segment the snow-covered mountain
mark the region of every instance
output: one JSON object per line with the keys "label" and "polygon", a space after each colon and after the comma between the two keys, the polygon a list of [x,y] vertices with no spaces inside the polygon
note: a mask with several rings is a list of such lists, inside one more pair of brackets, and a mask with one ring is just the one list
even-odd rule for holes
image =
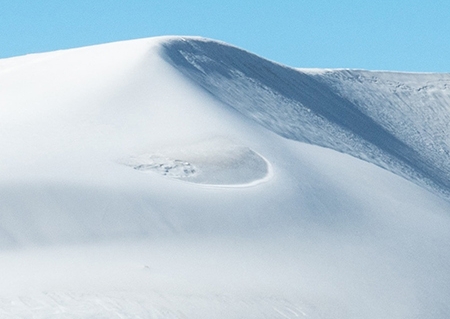
{"label": "snow-covered mountain", "polygon": [[223,43],[195,37],[163,37],[122,42],[0,60],[0,287],[0,318],[17,318],[448,318],[450,314],[450,137],[450,75],[360,71],[292,69]]}

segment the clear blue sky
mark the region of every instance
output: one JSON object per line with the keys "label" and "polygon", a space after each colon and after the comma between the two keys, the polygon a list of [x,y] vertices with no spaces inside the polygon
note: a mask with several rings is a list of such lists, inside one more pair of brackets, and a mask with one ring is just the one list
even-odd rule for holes
{"label": "clear blue sky", "polygon": [[0,58],[122,40],[162,35],[198,35],[221,40],[238,46],[275,61],[297,67],[338,68],[355,68],[411,71],[450,72],[450,0],[371,0],[225,0],[19,0],[0,0]]}

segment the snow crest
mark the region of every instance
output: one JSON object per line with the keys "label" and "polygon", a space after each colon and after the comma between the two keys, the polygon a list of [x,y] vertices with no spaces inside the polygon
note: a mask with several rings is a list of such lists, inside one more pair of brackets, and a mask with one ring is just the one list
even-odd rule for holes
{"label": "snow crest", "polygon": [[225,104],[274,132],[287,138],[330,148],[373,163],[446,196],[450,195],[450,142],[445,132],[449,132],[450,74],[387,73],[344,70],[305,70],[289,68],[269,61],[240,49],[209,40],[190,38],[191,39],[167,41],[164,45],[164,57],[185,75]]}

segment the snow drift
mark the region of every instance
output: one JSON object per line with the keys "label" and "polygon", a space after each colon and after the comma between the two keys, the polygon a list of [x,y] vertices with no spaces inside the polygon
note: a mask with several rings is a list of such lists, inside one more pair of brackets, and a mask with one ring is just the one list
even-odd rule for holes
{"label": "snow drift", "polygon": [[359,71],[355,70],[305,70],[285,67],[223,43],[200,38],[164,37],[123,42],[0,60],[0,270],[0,312],[6,317],[63,318],[122,317],[145,318],[447,318],[450,314],[450,254],[447,247],[450,243],[450,186],[449,141],[450,75]]}
{"label": "snow drift", "polygon": [[218,99],[269,129],[286,138],[331,148],[369,161],[412,179],[420,179],[439,187],[448,192],[450,185],[450,162],[440,160],[450,154],[446,133],[449,129],[450,75],[393,73],[343,70],[337,71],[308,72],[308,70],[296,70],[276,64],[236,48],[215,42],[198,40],[194,41],[175,41],[164,45],[166,55],[172,64]]}

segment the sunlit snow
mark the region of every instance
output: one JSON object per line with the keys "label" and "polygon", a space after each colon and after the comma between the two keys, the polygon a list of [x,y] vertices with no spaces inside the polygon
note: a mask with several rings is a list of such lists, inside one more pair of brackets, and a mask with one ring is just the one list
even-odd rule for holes
{"label": "sunlit snow", "polygon": [[223,43],[196,37],[162,37],[114,43],[0,60],[0,318],[347,318],[450,318],[450,138],[450,75],[346,70],[310,70],[289,68]]}

